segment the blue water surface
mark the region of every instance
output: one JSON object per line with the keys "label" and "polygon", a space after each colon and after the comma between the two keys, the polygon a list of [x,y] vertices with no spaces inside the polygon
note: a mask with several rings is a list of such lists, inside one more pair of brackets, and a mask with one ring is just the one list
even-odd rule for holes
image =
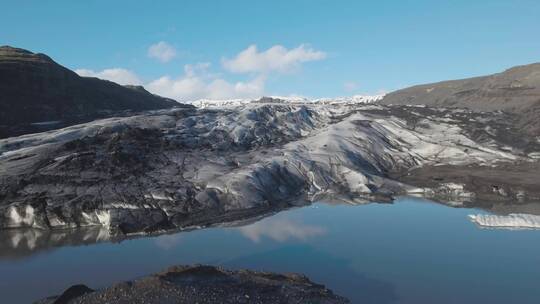
{"label": "blue water surface", "polygon": [[482,213],[478,210],[452,208],[418,199],[402,198],[394,204],[373,204],[356,206],[319,203],[306,207],[288,210],[246,226],[212,228],[166,235],[128,240],[118,243],[104,243],[72,247],[61,247],[18,258],[3,258],[0,262],[0,294],[2,303],[29,303],[43,297],[60,293],[70,285],[82,283],[94,288],[103,287],[115,282],[133,279],[162,270],[172,265],[200,263],[223,266],[229,268],[243,268],[279,272],[299,272],[347,297],[354,303],[536,303],[540,303],[540,230],[519,230],[481,229],[467,219],[467,214]]}

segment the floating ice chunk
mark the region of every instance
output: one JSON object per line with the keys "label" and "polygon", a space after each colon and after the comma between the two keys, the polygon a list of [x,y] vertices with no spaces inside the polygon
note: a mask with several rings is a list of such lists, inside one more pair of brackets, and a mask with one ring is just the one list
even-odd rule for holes
{"label": "floating ice chunk", "polygon": [[485,227],[510,228],[529,228],[540,229],[540,215],[522,214],[496,215],[478,214],[476,215],[469,215],[469,217],[472,222]]}

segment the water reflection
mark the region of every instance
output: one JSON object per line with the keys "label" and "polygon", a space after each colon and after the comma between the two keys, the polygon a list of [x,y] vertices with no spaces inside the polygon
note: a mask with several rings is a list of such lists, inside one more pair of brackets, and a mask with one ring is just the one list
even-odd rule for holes
{"label": "water reflection", "polygon": [[[423,200],[403,198],[392,204],[373,204],[362,206],[316,204],[312,206],[288,210],[266,218],[262,217],[200,230],[126,240],[111,237],[107,231],[98,227],[65,231],[13,230],[0,233],[0,303],[29,303],[40,298],[62,292],[68,286],[82,283],[94,289],[160,271],[172,265],[201,263],[234,268],[247,268],[277,272],[299,272],[349,298],[355,303],[492,303],[538,303],[540,291],[537,287],[540,270],[540,233],[536,231],[482,230],[468,220],[468,214],[486,214],[479,209],[450,208]],[[493,205],[501,216],[506,209],[515,213],[516,207],[505,209],[501,206]],[[534,210],[535,206],[526,206],[526,210]],[[99,243],[93,246],[76,245]],[[45,253],[26,257],[38,252]]]}
{"label": "water reflection", "polygon": [[[27,229],[13,229],[0,231],[0,259],[18,259],[65,246],[76,246],[107,242],[119,242],[133,238],[138,238],[142,236],[131,236],[111,235],[106,227],[93,226],[75,229],[55,230]],[[290,219],[285,216],[276,217],[271,214],[265,214],[253,218],[225,223],[217,224],[213,227],[232,227],[244,237],[255,243],[259,243],[266,239],[279,242],[292,241],[290,240],[303,241],[327,234],[327,229],[319,224],[307,224],[297,219]],[[482,207],[495,214],[472,214],[465,217],[470,221],[476,224],[478,228],[492,228],[512,230],[527,229],[540,229],[540,204],[516,204],[510,205],[499,203],[493,203]],[[178,232],[172,231],[156,237],[153,242],[161,249],[171,249],[181,244],[182,238],[188,231]],[[331,200],[331,204],[343,205],[344,201]],[[421,199],[416,199],[432,204],[432,202]],[[398,200],[408,200],[405,197]]]}
{"label": "water reflection", "polygon": [[51,250],[57,247],[68,246],[75,246],[93,244],[103,242],[112,241],[111,236],[107,228],[97,226],[84,228],[64,230],[19,229],[12,229],[0,231],[0,259],[18,259],[41,252]]}
{"label": "water reflection", "polygon": [[325,229],[319,226],[305,224],[300,222],[296,222],[290,219],[282,218],[267,218],[251,225],[238,228],[241,234],[255,243],[259,243],[264,236],[275,241],[282,242],[293,239],[298,240],[305,240],[312,237],[323,235],[327,232]]}
{"label": "water reflection", "polygon": [[283,272],[293,272],[304,273],[316,282],[332,282],[332,290],[339,294],[345,294],[352,303],[374,303],[383,304],[396,303],[398,297],[394,284],[377,279],[356,271],[351,265],[348,259],[340,258],[308,245],[289,245],[273,250],[256,254],[245,255],[225,262],[225,267],[240,268],[253,268],[263,270],[269,270]]}
{"label": "water reflection", "polygon": [[179,233],[175,234],[173,234],[163,235],[156,238],[155,243],[158,247],[165,250],[169,250],[177,246],[182,242],[183,234]]}

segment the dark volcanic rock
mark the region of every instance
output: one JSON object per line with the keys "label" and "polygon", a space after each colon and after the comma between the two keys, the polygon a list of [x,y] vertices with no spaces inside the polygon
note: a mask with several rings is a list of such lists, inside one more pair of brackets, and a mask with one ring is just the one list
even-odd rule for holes
{"label": "dark volcanic rock", "polygon": [[[179,304],[188,303],[210,304],[245,303],[291,303],[333,304],[342,303],[350,303],[347,299],[333,294],[330,290],[321,285],[312,282],[304,276],[296,274],[278,274],[245,270],[235,271],[230,271],[210,266],[178,266],[169,268],[167,271],[133,281],[117,284],[105,289],[92,292],[85,286],[71,287],[59,297],[53,297],[37,302],[43,304],[63,303],[67,304],[116,303],[175,303]],[[79,291],[80,296],[76,297],[75,291]],[[65,300],[59,302],[60,298]]]}
{"label": "dark volcanic rock", "polygon": [[50,129],[54,129],[113,115],[121,111],[140,111],[185,106],[173,100],[154,95],[148,92],[141,87],[129,86],[122,86],[112,82],[95,78],[81,77],[72,71],[58,64],[44,54],[35,54],[26,50],[5,46],[1,46],[0,51],[0,138],[8,137]]}
{"label": "dark volcanic rock", "polygon": [[520,115],[520,120],[516,125],[525,131],[536,136],[540,136],[540,63],[515,67],[494,75],[459,80],[455,80],[415,86],[393,92],[385,96],[381,103],[385,104],[406,105],[426,105],[432,107],[458,107],[481,111],[492,111],[501,110]]}
{"label": "dark volcanic rock", "polygon": [[84,285],[74,285],[70,287],[64,292],[64,293],[54,300],[53,304],[68,304],[73,300],[82,296],[86,294],[94,292],[95,291],[91,289]]}

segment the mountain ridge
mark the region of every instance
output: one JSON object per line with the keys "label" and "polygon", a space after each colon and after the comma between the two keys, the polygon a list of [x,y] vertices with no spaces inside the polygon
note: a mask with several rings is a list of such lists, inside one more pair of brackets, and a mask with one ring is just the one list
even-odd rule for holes
{"label": "mountain ridge", "polygon": [[540,136],[540,79],[540,63],[533,63],[509,68],[502,72],[490,75],[418,85],[392,92],[386,95],[380,102],[381,104],[408,105],[424,105],[432,107],[448,107],[465,108],[478,111],[503,111],[516,114],[518,118],[517,127],[534,136]]}
{"label": "mountain ridge", "polygon": [[89,77],[83,77],[57,63],[47,55],[9,46],[0,46],[0,138],[14,136],[42,131],[45,125],[47,129],[53,129],[115,115],[122,111],[138,111],[153,110],[185,106],[173,100],[152,94],[141,87],[129,86],[122,86],[113,82]]}

